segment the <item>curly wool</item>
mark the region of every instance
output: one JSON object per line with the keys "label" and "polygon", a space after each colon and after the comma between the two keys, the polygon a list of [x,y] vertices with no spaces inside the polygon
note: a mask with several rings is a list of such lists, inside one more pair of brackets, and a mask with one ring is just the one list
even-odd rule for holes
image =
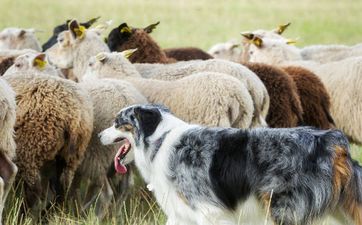
{"label": "curly wool", "polygon": [[15,129],[17,148],[16,152],[18,160],[16,162],[19,168],[19,174],[31,191],[41,190],[41,170],[45,163],[50,161],[54,161],[57,156],[65,160],[65,164],[62,174],[58,178],[65,191],[70,186],[75,172],[82,160],[87,146],[90,139],[93,126],[93,114],[92,103],[86,93],[73,82],[53,76],[24,74],[13,74],[10,76],[4,76],[16,92],[17,110]]}
{"label": "curly wool", "polygon": [[244,65],[252,71],[261,79],[265,86],[269,94],[270,100],[270,105],[266,120],[270,127],[295,127],[303,121],[303,110],[297,88],[294,82],[290,76],[282,70],[276,67],[265,64],[259,63],[245,63]]}
{"label": "curly wool", "polygon": [[168,58],[173,58],[177,60],[178,61],[182,61],[199,60],[197,59],[204,60],[212,59],[215,57],[213,57],[209,54],[201,49],[193,47],[186,47],[182,48],[171,48],[165,49],[163,50]]}

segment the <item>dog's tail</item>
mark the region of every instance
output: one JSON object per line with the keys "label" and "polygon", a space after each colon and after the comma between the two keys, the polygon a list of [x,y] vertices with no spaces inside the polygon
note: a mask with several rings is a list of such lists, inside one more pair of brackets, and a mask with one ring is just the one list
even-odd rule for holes
{"label": "dog's tail", "polygon": [[357,163],[359,162],[351,160],[352,166],[352,174],[351,179],[348,185],[345,187],[342,198],[343,200],[343,207],[345,211],[346,214],[350,216],[354,223],[354,224],[358,225],[362,225],[362,167]]}

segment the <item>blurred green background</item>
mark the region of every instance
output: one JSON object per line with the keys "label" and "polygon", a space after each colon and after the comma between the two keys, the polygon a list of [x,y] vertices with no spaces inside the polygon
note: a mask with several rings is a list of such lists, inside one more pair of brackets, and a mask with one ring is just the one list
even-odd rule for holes
{"label": "blurred green background", "polygon": [[86,1],[68,0],[1,0],[0,28],[11,26],[22,27],[33,27],[45,31],[38,34],[41,43],[49,36],[54,26],[61,23],[70,18],[77,18],[82,21],[97,16],[101,16],[102,21],[113,19],[112,27],[116,26],[125,21],[131,26],[142,27],[157,21],[161,21],[159,27],[154,31],[153,36],[162,47],[197,46],[206,49],[216,43],[226,41],[233,38],[239,38],[239,32],[261,28],[270,29],[281,23],[292,22],[292,25],[286,33],[289,38],[299,38],[298,45],[337,43],[351,44],[361,42],[362,18],[362,0],[269,0],[145,0],[90,0]]}

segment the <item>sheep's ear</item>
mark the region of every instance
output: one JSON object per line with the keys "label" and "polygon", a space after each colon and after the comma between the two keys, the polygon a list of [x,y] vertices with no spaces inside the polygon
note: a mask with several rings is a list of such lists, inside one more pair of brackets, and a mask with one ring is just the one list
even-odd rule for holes
{"label": "sheep's ear", "polygon": [[101,52],[99,53],[94,57],[100,62],[103,63],[105,63],[106,59],[107,61],[107,55],[103,52]]}
{"label": "sheep's ear", "polygon": [[241,34],[244,38],[248,40],[252,40],[253,39],[255,35],[253,33],[249,32],[242,32]]}
{"label": "sheep's ear", "polygon": [[101,33],[103,32],[108,29],[108,28],[112,23],[114,21],[110,20],[108,21],[107,21],[103,23],[98,25],[92,29],[94,31],[99,35],[103,34]]}
{"label": "sheep's ear", "polygon": [[241,45],[239,44],[233,44],[230,48],[230,50],[237,48]]}
{"label": "sheep's ear", "polygon": [[144,28],[143,30],[148,33],[151,33],[157,26],[158,24],[159,26],[160,22],[159,20],[158,22],[150,25]]}
{"label": "sheep's ear", "polygon": [[289,21],[289,23],[281,25],[279,25],[277,29],[274,30],[274,32],[280,35],[289,27],[291,23]]}
{"label": "sheep's ear", "polygon": [[83,39],[85,36],[86,28],[83,26],[79,25],[77,21],[75,20],[71,20],[68,25],[69,29],[71,32],[74,38],[79,39]]}
{"label": "sheep's ear", "polygon": [[137,48],[133,49],[130,49],[122,51],[121,53],[125,58],[129,58],[132,54],[138,50]]}
{"label": "sheep's ear", "polygon": [[95,22],[97,22],[100,17],[99,15],[98,17],[90,19],[90,20],[84,23],[81,23],[81,25],[82,25],[86,28],[88,28],[92,26]]}
{"label": "sheep's ear", "polygon": [[130,34],[132,33],[132,29],[126,24],[128,23],[122,23],[118,28],[121,34]]}
{"label": "sheep's ear", "polygon": [[263,43],[263,41],[260,37],[256,36],[251,40],[252,44],[253,44],[257,47],[259,48],[262,47]]}
{"label": "sheep's ear", "polygon": [[46,59],[46,55],[45,53],[41,53],[37,55],[33,60],[33,66],[39,69],[39,70],[43,70],[45,67],[47,63]]}
{"label": "sheep's ear", "polygon": [[287,41],[286,39],[286,44],[291,45],[293,45],[297,43],[297,40],[288,39]]}
{"label": "sheep's ear", "polygon": [[23,29],[19,32],[18,37],[19,38],[24,38],[26,33],[26,30]]}

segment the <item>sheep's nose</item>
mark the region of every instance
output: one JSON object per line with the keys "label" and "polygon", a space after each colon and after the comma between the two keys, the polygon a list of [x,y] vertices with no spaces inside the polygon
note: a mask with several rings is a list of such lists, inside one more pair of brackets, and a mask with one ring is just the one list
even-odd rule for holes
{"label": "sheep's nose", "polygon": [[101,138],[103,132],[101,132],[98,134],[98,138]]}

